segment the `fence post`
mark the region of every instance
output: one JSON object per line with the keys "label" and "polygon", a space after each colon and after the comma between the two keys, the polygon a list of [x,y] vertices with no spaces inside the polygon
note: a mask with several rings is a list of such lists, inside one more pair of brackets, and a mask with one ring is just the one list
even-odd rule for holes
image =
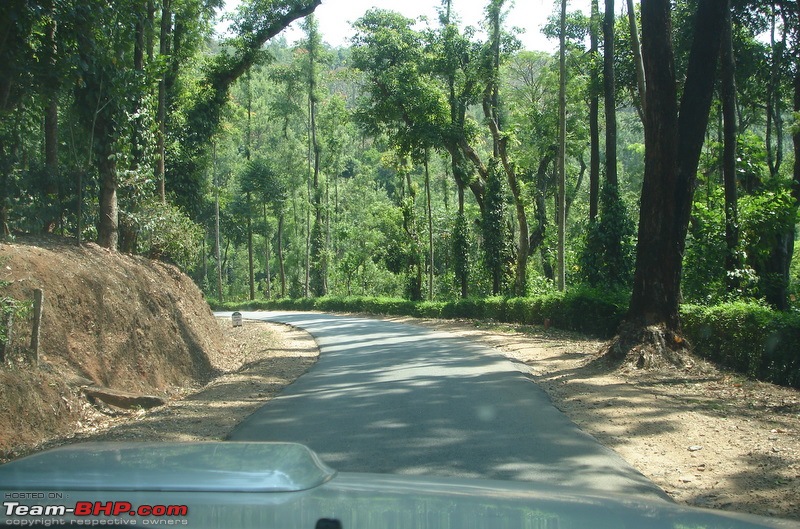
{"label": "fence post", "polygon": [[35,365],[39,366],[39,353],[40,331],[42,315],[43,301],[43,289],[34,289],[34,310],[33,327],[31,339],[31,349],[33,353],[33,360]]}
{"label": "fence post", "polygon": [[5,338],[0,346],[0,364],[5,364],[7,358],[11,350],[14,318],[14,307],[12,306],[8,312],[3,317],[3,324],[5,327]]}

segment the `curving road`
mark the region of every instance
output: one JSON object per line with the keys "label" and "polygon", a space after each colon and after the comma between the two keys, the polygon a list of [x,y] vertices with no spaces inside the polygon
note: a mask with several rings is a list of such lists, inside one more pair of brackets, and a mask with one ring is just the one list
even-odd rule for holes
{"label": "curving road", "polygon": [[245,312],[244,318],[286,323],[307,330],[318,343],[321,353],[319,362],[280,395],[255,412],[231,433],[230,440],[292,441],[308,445],[324,460],[339,471],[454,476],[555,483],[572,487],[667,499],[663,492],[614,453],[583,432],[549,402],[549,397],[506,359],[491,350],[444,332],[436,332],[419,326],[354,317],[314,313]]}

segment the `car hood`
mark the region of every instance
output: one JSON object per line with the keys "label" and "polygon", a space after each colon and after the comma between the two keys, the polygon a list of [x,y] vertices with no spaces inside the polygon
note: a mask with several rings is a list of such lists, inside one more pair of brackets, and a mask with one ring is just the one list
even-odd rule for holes
{"label": "car hood", "polygon": [[[463,478],[335,472],[306,447],[294,443],[210,442],[206,443],[88,443],[53,449],[0,466],[0,493],[4,498],[0,525],[57,524],[54,519],[84,525],[176,525],[194,528],[314,528],[320,519],[338,520],[343,528],[493,529],[542,528],[709,528],[800,527],[797,522],[679,506],[671,502],[577,490],[548,483],[499,481]],[[139,506],[182,507],[173,511],[140,511]]]}

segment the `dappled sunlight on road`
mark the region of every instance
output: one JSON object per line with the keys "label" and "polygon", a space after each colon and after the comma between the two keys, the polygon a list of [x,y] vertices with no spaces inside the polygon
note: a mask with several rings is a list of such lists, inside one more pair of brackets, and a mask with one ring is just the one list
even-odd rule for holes
{"label": "dappled sunlight on road", "polygon": [[557,483],[591,489],[662,498],[664,494],[612,452],[581,431],[551,404],[547,396],[511,362],[490,350],[443,331],[430,332],[418,326],[356,318],[304,313],[245,313],[245,317],[277,320],[304,328],[313,335],[321,350],[319,363],[277,398],[251,416],[229,436],[234,440],[261,440],[294,441],[308,445],[326,461],[340,471],[455,476]]}

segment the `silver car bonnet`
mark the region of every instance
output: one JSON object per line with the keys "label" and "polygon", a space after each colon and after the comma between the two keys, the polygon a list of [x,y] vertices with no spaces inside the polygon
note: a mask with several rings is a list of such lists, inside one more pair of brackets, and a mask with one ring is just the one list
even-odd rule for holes
{"label": "silver car bonnet", "polygon": [[0,483],[3,489],[28,490],[177,491],[216,492],[293,492],[311,489],[328,481],[337,473],[320,461],[316,454],[302,444],[288,443],[227,442],[194,442],[190,443],[90,443],[63,447],[37,454],[0,466]]}

